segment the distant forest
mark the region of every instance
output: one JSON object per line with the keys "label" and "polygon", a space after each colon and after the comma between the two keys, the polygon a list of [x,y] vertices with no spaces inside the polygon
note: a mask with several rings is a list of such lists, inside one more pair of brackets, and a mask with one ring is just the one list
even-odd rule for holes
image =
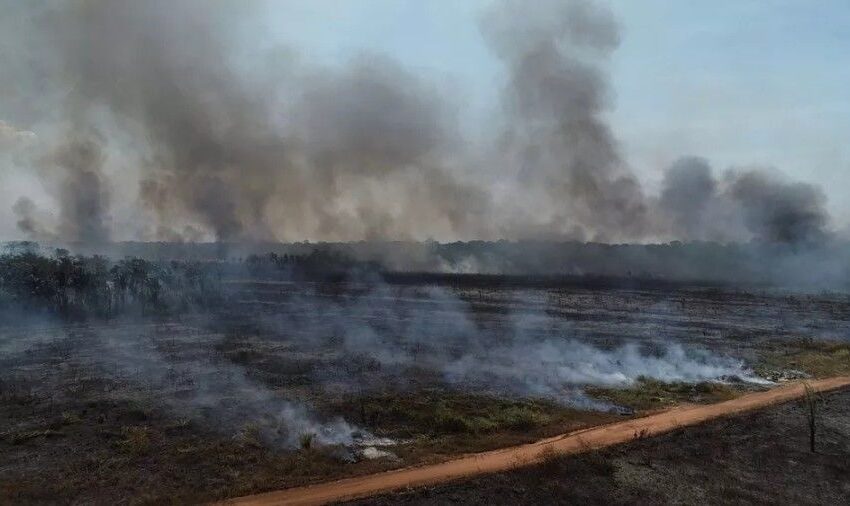
{"label": "distant forest", "polygon": [[94,250],[90,247],[51,248],[28,242],[6,243],[0,254],[0,308],[6,313],[13,311],[42,311],[67,317],[163,314],[213,308],[223,302],[227,295],[223,280],[242,279],[341,282],[349,281],[403,284],[488,285],[627,287],[662,288],[671,284],[731,285],[745,288],[755,286],[850,291],[850,248],[843,242],[806,249],[764,244],[675,243],[655,245],[614,245],[567,242],[473,242],[457,243],[413,243],[259,244],[252,247],[230,244],[113,243]]}
{"label": "distant forest", "polygon": [[[476,274],[519,276],[582,276],[706,283],[773,285],[794,288],[824,288],[844,290],[850,288],[850,242],[830,241],[814,245],[792,245],[780,243],[750,243],[674,242],[662,244],[615,244],[538,241],[474,241],[449,243],[425,242],[363,242],[346,243],[155,243],[133,242],[98,244],[64,244],[59,246],[79,255],[89,256],[100,255],[114,260],[129,257],[155,261],[214,261],[232,264],[247,263],[255,275],[304,274],[308,276],[347,273],[354,271],[397,273]],[[8,243],[6,249],[32,248],[34,243]],[[42,245],[40,251],[52,251],[57,245]]]}

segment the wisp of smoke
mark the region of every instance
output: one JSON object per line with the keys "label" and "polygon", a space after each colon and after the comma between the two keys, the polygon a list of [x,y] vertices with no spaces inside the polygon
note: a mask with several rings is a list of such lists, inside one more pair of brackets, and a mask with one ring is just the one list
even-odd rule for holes
{"label": "wisp of smoke", "polygon": [[[249,378],[243,367],[225,360],[215,360],[205,355],[198,356],[164,352],[161,348],[169,342],[156,342],[152,336],[126,336],[108,329],[94,329],[90,340],[85,341],[92,349],[91,359],[102,369],[156,391],[157,401],[176,414],[190,418],[204,418],[219,430],[233,434],[252,426],[259,432],[258,436],[271,445],[293,448],[298,448],[302,435],[313,435],[315,444],[352,446],[355,435],[368,434],[338,418],[321,422],[306,403],[275,395],[269,388]],[[160,330],[150,325],[141,328],[155,335],[164,331],[194,338],[201,337],[199,329],[183,328],[167,328]],[[176,384],[179,391],[173,391]]]}
{"label": "wisp of smoke", "polygon": [[[350,297],[308,296],[291,295],[267,322],[280,332],[297,335],[300,343],[315,346],[325,343],[327,336],[334,336],[344,357],[364,357],[381,365],[384,373],[394,375],[402,386],[411,368],[433,371],[445,383],[458,389],[496,392],[523,397],[548,398],[562,403],[599,408],[579,392],[584,385],[627,386],[642,376],[667,381],[700,382],[732,378],[752,382],[763,382],[742,361],[716,354],[700,348],[686,347],[660,339],[647,348],[625,338],[619,346],[604,349],[592,345],[579,334],[554,318],[544,314],[527,314],[514,310],[505,327],[496,328],[474,321],[474,309],[449,291],[436,287],[428,287],[406,297],[384,284],[374,284],[366,291]],[[318,370],[317,379],[338,381],[339,371]],[[369,387],[368,381],[349,372],[344,381]]]}

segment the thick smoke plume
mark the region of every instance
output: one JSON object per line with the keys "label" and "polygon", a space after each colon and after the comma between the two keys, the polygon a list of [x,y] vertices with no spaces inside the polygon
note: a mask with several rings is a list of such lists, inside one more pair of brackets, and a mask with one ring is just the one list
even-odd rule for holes
{"label": "thick smoke plume", "polygon": [[109,212],[111,199],[108,181],[102,171],[105,157],[97,135],[81,135],[76,133],[67,136],[64,143],[38,159],[38,172],[47,183],[47,189],[57,199],[60,221],[52,225],[48,215],[37,207],[31,199],[25,196],[18,198],[11,209],[17,218],[18,229],[26,234],[29,239],[52,241],[57,239],[72,242],[102,244],[110,240],[110,219]]}
{"label": "thick smoke plume", "polygon": [[772,243],[815,244],[823,242],[828,236],[828,215],[824,207],[825,197],[820,189],[810,184],[786,182],[781,176],[764,169],[729,170],[720,178],[715,178],[707,161],[697,158],[686,158],[678,161],[667,171],[660,200],[660,206],[672,220],[675,236],[688,239],[707,240],[755,240]]}
{"label": "thick smoke plume", "polygon": [[[139,204],[152,212],[157,224],[146,238],[179,239],[199,228],[218,240],[266,240],[286,238],[335,237],[349,240],[380,237],[412,238],[417,226],[429,222],[432,233],[459,235],[479,230],[477,219],[488,212],[488,196],[478,188],[461,183],[446,166],[455,136],[442,97],[395,63],[377,56],[363,56],[341,69],[320,69],[283,57],[272,62],[281,72],[255,72],[238,64],[233,48],[239,44],[232,20],[247,16],[248,7],[227,7],[192,0],[179,2],[151,1],[67,2],[39,14],[38,25],[53,42],[51,54],[39,57],[58,60],[59,78],[73,85],[63,98],[67,109],[89,112],[84,122],[75,121],[75,129],[91,127],[96,112],[105,107],[113,128],[128,136],[140,171]],[[68,171],[67,192],[81,195],[72,206],[62,199],[62,236],[76,240],[104,240],[100,184],[82,185],[81,176],[97,184],[98,153],[107,147],[70,142],[72,153],[61,160]]]}
{"label": "thick smoke plume", "polygon": [[495,54],[504,61],[508,71],[508,83],[504,95],[508,126],[505,135],[508,148],[507,158],[519,169],[517,186],[529,186],[541,194],[546,207],[530,211],[537,215],[542,211],[545,220],[536,224],[551,236],[576,235],[580,238],[588,236],[601,240],[641,238],[645,232],[646,206],[640,185],[621,158],[611,131],[602,116],[608,104],[606,77],[600,63],[617,47],[619,40],[618,28],[610,12],[585,1],[562,2],[552,1],[537,2],[531,10],[527,3],[513,0],[499,3],[484,17],[484,32]]}
{"label": "thick smoke plume", "polygon": [[[39,146],[29,163],[56,201],[58,216],[52,223],[39,222],[25,199],[15,208],[21,232],[36,239],[50,231],[63,240],[96,242],[111,239],[257,241],[413,239],[576,239],[608,242],[703,238],[723,240],[817,241],[829,227],[821,193],[810,185],[787,183],[764,172],[739,171],[718,179],[686,160],[670,170],[661,196],[648,196],[619,149],[604,116],[611,104],[605,62],[620,43],[619,27],[610,11],[588,0],[548,0],[529,5],[515,0],[496,1],[481,17],[482,36],[505,69],[501,119],[473,135],[460,126],[461,99],[382,55],[364,54],[338,66],[322,66],[291,49],[266,50],[257,2],[71,0],[4,3],[0,56],[5,73],[0,80],[0,151],[35,130]],[[131,223],[117,231],[115,204]],[[120,198],[113,188],[131,185]],[[483,133],[491,142],[471,142]],[[471,146],[488,146],[483,152],[471,152]]]}
{"label": "thick smoke plume", "polygon": [[35,203],[29,197],[19,197],[12,206],[12,210],[16,218],[16,222],[17,228],[29,238],[39,241],[54,239],[53,234],[45,228],[43,216],[39,216],[39,211]]}
{"label": "thick smoke plume", "polygon": [[79,138],[75,136],[68,139],[68,144],[59,147],[52,155],[48,163],[53,173],[60,173],[62,178],[59,194],[61,216],[60,229],[65,237],[73,241],[103,243],[109,239],[109,218],[110,194],[101,170],[104,156],[96,139],[92,137]]}

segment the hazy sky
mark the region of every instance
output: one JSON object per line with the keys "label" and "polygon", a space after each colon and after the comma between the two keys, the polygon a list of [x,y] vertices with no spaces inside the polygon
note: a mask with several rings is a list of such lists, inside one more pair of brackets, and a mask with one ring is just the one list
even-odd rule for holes
{"label": "hazy sky", "polygon": [[[850,179],[850,0],[712,0],[689,2],[674,0],[610,0],[610,6],[620,24],[621,41],[608,66],[612,99],[608,118],[626,160],[639,175],[649,194],[655,194],[665,169],[679,157],[693,155],[707,158],[717,170],[739,166],[775,167],[790,178],[820,185],[826,193],[836,229],[850,229],[850,199],[845,197]],[[485,45],[478,18],[492,0],[256,0],[264,6],[267,32],[250,33],[246,50],[255,55],[285,47],[286,55],[331,65],[344,63],[362,52],[386,54],[442,90],[450,90],[460,119],[469,131],[489,132],[498,107],[506,70]],[[39,206],[49,210],[52,204],[34,172],[13,169],[0,144],[0,239],[20,238],[10,207],[23,192]],[[26,129],[38,126],[22,124],[23,132],[14,132],[16,118],[0,115],[0,128],[19,143],[28,142]],[[134,208],[121,209],[122,197],[116,197],[115,228],[126,231],[122,223],[134,220]],[[267,47],[255,47],[258,40],[267,41]],[[18,51],[15,45],[0,50]],[[11,2],[3,10],[15,11]]]}
{"label": "hazy sky", "polygon": [[[717,0],[698,2],[671,0],[618,0],[609,3],[621,24],[622,42],[610,65],[614,102],[610,120],[627,158],[652,190],[664,167],[681,155],[706,156],[718,169],[741,164],[773,166],[790,176],[822,185],[829,196],[829,205],[839,228],[850,224],[850,199],[843,194],[850,188],[850,4],[847,0]],[[484,45],[478,26],[478,16],[489,0],[441,1],[402,0],[270,1],[268,22],[273,33],[308,53],[304,56],[334,62],[359,51],[387,52],[411,67],[420,68],[462,92],[465,103],[482,115],[496,103],[502,69]]]}

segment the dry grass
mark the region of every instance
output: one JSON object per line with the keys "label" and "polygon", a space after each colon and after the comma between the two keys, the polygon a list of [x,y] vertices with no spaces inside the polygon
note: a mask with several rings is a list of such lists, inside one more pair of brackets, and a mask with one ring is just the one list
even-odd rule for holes
{"label": "dry grass", "polygon": [[670,383],[644,377],[640,377],[634,385],[623,388],[599,387],[591,387],[587,389],[588,394],[601,400],[607,401],[619,406],[628,407],[638,411],[654,410],[684,402],[695,403],[713,403],[731,399],[741,394],[743,390],[734,385],[714,382],[702,382],[694,384],[675,382]]}
{"label": "dry grass", "polygon": [[757,366],[756,371],[760,374],[766,375],[775,371],[788,370],[798,370],[816,378],[850,375],[850,343],[836,341],[805,339],[778,342],[762,355],[761,363]]}
{"label": "dry grass", "polygon": [[527,434],[538,434],[550,427],[563,427],[587,417],[588,413],[567,407],[550,401],[529,399],[510,399],[443,390],[427,390],[411,392],[394,392],[346,399],[326,407],[329,411],[342,414],[349,419],[372,431],[394,437],[406,438],[420,436],[436,437],[454,435],[487,435],[503,432],[513,432]]}
{"label": "dry grass", "polygon": [[148,428],[144,426],[136,427],[123,427],[122,432],[124,439],[117,445],[124,451],[132,455],[139,456],[145,455],[151,450],[151,436]]}

